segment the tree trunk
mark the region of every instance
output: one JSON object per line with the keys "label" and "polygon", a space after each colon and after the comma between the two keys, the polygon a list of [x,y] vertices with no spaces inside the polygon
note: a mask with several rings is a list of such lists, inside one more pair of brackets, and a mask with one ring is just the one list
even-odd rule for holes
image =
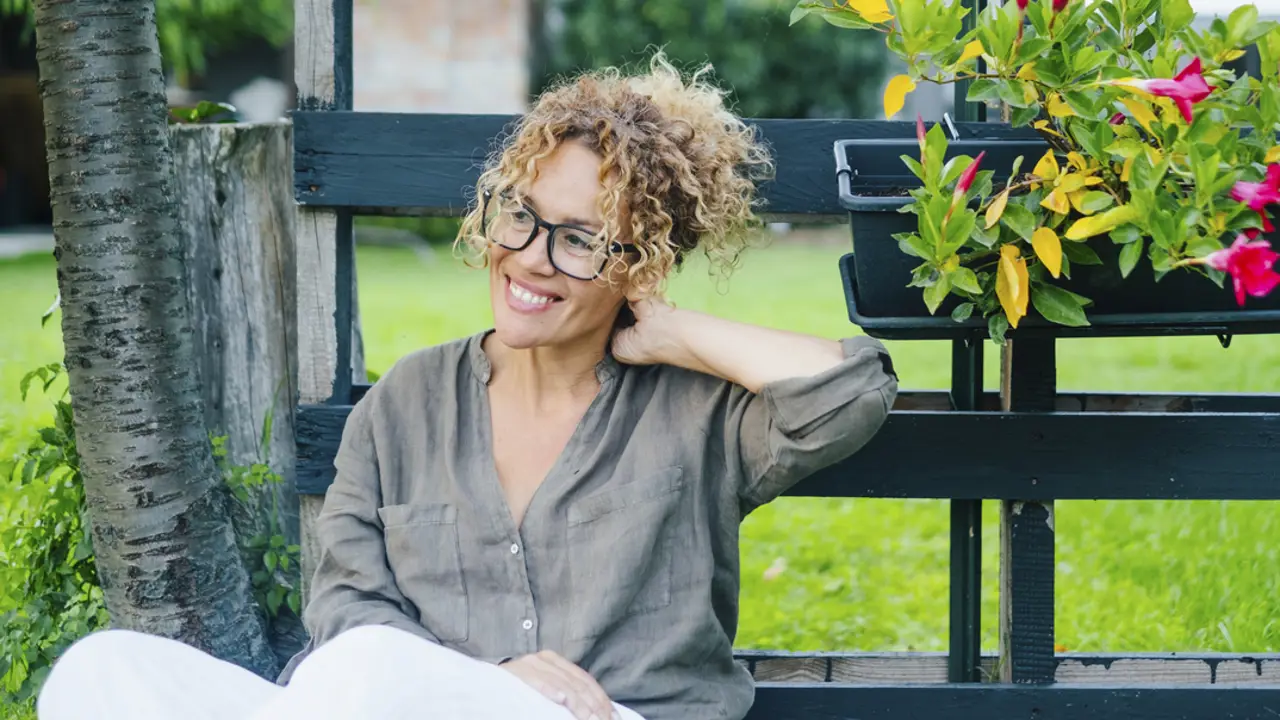
{"label": "tree trunk", "polygon": [[82,471],[100,579],[114,626],[175,638],[267,677],[278,669],[251,593],[250,579],[237,553],[225,488],[214,463],[205,427],[183,266],[182,234],[177,225],[164,89],[153,0],[35,0],[35,18],[38,60],[45,113],[59,287],[63,300],[63,332]]}
{"label": "tree trunk", "polygon": [[[226,462],[233,466],[267,465],[284,482],[248,489],[249,503],[234,503],[232,519],[242,550],[252,538],[282,535],[290,546],[299,543],[298,499],[295,487],[294,400],[297,394],[295,258],[291,123],[284,121],[258,124],[179,125],[171,128],[181,228],[186,239],[186,267],[196,345],[204,349],[198,358],[207,429],[225,438]],[[277,599],[276,613],[269,618],[270,641],[281,664],[303,647],[307,636],[296,613]],[[300,588],[300,565],[292,563],[275,571],[288,587]],[[243,552],[250,573],[263,571],[263,549]]]}

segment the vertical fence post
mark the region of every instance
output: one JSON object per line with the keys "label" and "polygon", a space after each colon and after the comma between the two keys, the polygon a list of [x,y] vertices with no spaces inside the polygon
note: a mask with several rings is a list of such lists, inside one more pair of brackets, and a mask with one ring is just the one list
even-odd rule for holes
{"label": "vertical fence post", "polygon": [[[299,404],[335,403],[344,404],[350,401],[352,378],[352,314],[354,259],[351,212],[302,206],[297,208],[296,243],[298,370]],[[295,81],[298,93],[298,107],[303,110],[352,110],[352,86],[353,0],[295,0]],[[301,496],[299,514],[302,551],[302,600],[306,604],[314,560],[319,557],[313,526],[323,503],[323,496]]]}
{"label": "vertical fence post", "polygon": [[[950,622],[948,677],[949,682],[981,682],[981,580],[982,500],[951,500],[950,505]],[[952,378],[951,401],[954,410],[978,410],[983,392],[983,339],[975,338],[952,341]]]}
{"label": "vertical fence post", "polygon": [[[1055,556],[1054,505],[1052,501],[1002,500],[1001,517],[1000,615],[1000,681],[1017,683],[1053,683],[1055,669],[1054,644],[1054,588]],[[1002,352],[1001,389],[1003,410],[1017,412],[1053,412],[1056,394],[1056,349],[1054,339],[1027,338],[1008,341]]]}
{"label": "vertical fence post", "polygon": [[[981,682],[981,566],[982,500],[951,500],[950,505],[950,612],[948,678],[951,682]],[[952,344],[952,405],[954,410],[978,410],[983,392],[983,340],[977,337],[966,340],[955,340]],[[986,120],[986,105],[966,102],[970,80],[955,82],[953,107],[956,117],[963,121],[978,122]],[[976,26],[977,17],[985,6],[985,0],[960,0],[970,11],[964,20],[964,31],[968,32]],[[980,73],[985,66],[980,57],[976,64]]]}

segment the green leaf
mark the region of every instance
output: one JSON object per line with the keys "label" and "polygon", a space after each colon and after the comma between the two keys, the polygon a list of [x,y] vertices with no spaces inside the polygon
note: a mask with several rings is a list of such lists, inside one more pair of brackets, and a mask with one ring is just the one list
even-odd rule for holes
{"label": "green leaf", "polygon": [[923,294],[925,302],[931,314],[934,313],[950,291],[951,287],[949,276],[944,274],[939,277],[935,284],[925,289]]}
{"label": "green leaf", "polygon": [[970,318],[976,306],[974,302],[965,302],[958,305],[953,310],[951,314],[952,319],[957,322],[964,322]]}
{"label": "green leaf", "polygon": [[278,563],[276,553],[273,551],[268,551],[263,555],[264,564],[268,571],[273,573],[276,569]]}
{"label": "green leaf", "polygon": [[933,250],[934,246],[926,241],[920,234],[914,233],[909,233],[903,238],[899,239],[899,248],[905,253],[919,258],[925,260],[933,260]]}
{"label": "green leaf", "polygon": [[1258,23],[1258,8],[1252,4],[1241,4],[1229,16],[1227,20],[1228,34],[1227,43],[1232,46],[1241,45],[1251,29]]}
{"label": "green leaf", "polygon": [[1030,240],[1037,226],[1037,220],[1033,213],[1020,205],[1010,202],[1001,218],[1002,222],[1025,240]]}
{"label": "green leaf", "polygon": [[789,25],[794,25],[816,9],[824,7],[823,3],[816,0],[801,0],[790,13]]}
{"label": "green leaf", "polygon": [[1032,303],[1037,311],[1046,319],[1057,324],[1074,327],[1088,326],[1090,324],[1078,300],[1072,294],[1053,285],[1045,284],[1033,284],[1031,296]]}
{"label": "green leaf", "polygon": [[972,81],[966,95],[966,99],[971,102],[985,102],[999,99],[999,88],[993,80],[985,78],[980,78]]}
{"label": "green leaf", "polygon": [[1101,191],[1089,191],[1080,199],[1080,204],[1084,211],[1090,213],[1094,213],[1111,207],[1114,203],[1114,198],[1108,193]]}
{"label": "green leaf", "polygon": [[1008,318],[1002,313],[996,313],[989,318],[988,323],[988,330],[990,338],[997,344],[1003,345],[1005,342],[1005,336],[1009,328]]}
{"label": "green leaf", "polygon": [[1092,248],[1086,243],[1069,242],[1063,244],[1062,249],[1064,254],[1072,263],[1080,265],[1100,265],[1104,264],[1102,260]]}
{"label": "green leaf", "polygon": [[951,217],[946,226],[945,231],[944,241],[938,258],[948,258],[967,242],[976,225],[977,216],[975,211],[965,209],[958,212]]}
{"label": "green leaf", "polygon": [[954,287],[967,292],[980,295],[982,290],[975,273],[970,269],[966,267],[960,267],[950,273],[950,279],[951,283]]}
{"label": "green leaf", "polygon": [[1111,231],[1109,235],[1113,242],[1117,244],[1127,244],[1136,242],[1142,239],[1143,235],[1140,229],[1133,225],[1125,225]]}
{"label": "green leaf", "polygon": [[1011,125],[1015,127],[1027,126],[1040,115],[1040,108],[1038,104],[1034,104],[1024,108],[1014,108],[1011,114]]}
{"label": "green leaf", "polygon": [[1127,243],[1121,249],[1119,260],[1119,267],[1123,278],[1127,278],[1136,266],[1145,245],[1139,237],[1138,241]]}

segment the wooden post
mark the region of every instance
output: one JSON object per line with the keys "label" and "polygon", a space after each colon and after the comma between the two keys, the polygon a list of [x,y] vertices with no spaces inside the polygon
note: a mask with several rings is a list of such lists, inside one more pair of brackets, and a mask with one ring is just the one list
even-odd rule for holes
{"label": "wooden post", "polygon": [[[257,124],[179,125],[171,127],[176,183],[188,281],[188,297],[198,354],[206,426],[212,434],[226,436],[227,461],[241,467],[263,462],[282,477],[283,483],[250,491],[256,508],[250,512],[238,506],[232,520],[241,542],[258,534],[271,535],[274,520],[290,544],[299,542],[298,501],[295,482],[296,309],[294,255],[295,212],[291,189],[291,124],[285,121]],[[299,619],[286,608],[269,624],[269,638],[278,660],[284,662],[306,642]],[[298,567],[290,568],[291,582],[298,582]],[[270,416],[270,433],[263,434]]]}
{"label": "wooden post", "polygon": [[[1052,501],[1003,500],[1001,517],[1000,618],[1000,678],[1002,682],[1025,683],[1049,683],[1054,681],[1054,507]],[[1001,394],[1003,410],[1021,412],[1053,412],[1056,395],[1056,365],[1054,339],[1029,339],[1009,340],[1002,351]]]}
{"label": "wooden post", "polygon": [[[349,403],[352,375],[354,257],[351,214],[346,211],[299,206],[297,210],[297,255],[299,404]],[[298,91],[298,107],[303,110],[352,110],[352,22],[353,0],[295,0],[295,81]],[[324,501],[320,496],[301,496],[300,517],[304,606],[308,598],[309,584],[319,552],[312,528]]]}
{"label": "wooden post", "polygon": [[[948,677],[949,682],[981,682],[981,580],[982,500],[951,500],[950,505],[950,623]],[[951,405],[956,410],[977,410],[983,393],[983,340],[974,338],[967,340],[954,340],[952,346],[952,376]]]}

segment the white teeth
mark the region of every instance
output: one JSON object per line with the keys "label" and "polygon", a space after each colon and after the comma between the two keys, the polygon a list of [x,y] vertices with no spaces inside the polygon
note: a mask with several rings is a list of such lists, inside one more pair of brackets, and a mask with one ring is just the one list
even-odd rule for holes
{"label": "white teeth", "polygon": [[519,286],[512,281],[509,284],[511,294],[518,299],[528,304],[543,305],[551,301],[554,298],[535,294],[528,290]]}

